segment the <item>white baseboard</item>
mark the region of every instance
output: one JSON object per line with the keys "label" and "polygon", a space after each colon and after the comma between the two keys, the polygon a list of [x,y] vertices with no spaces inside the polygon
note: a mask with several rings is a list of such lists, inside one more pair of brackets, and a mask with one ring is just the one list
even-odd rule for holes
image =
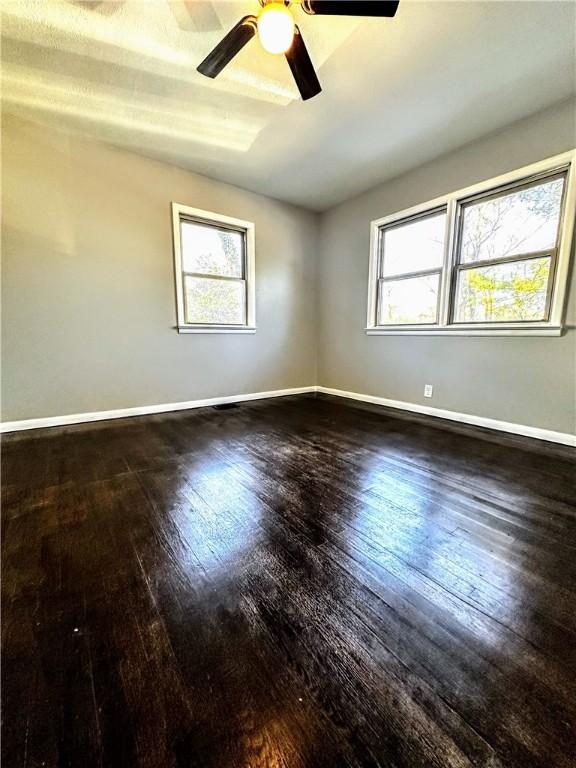
{"label": "white baseboard", "polygon": [[531,426],[501,421],[495,419],[456,412],[424,405],[335,389],[319,386],[315,390],[322,393],[408,411],[467,424],[496,430],[561,444],[576,447],[576,435],[539,428]]}
{"label": "white baseboard", "polygon": [[303,387],[211,398],[173,403],[167,403],[132,407],[120,409],[30,419],[0,423],[0,433],[3,433],[35,429],[114,419],[207,407],[222,404],[271,398],[315,392],[316,386]]}
{"label": "white baseboard", "polygon": [[576,447],[576,435],[518,424],[412,403],[320,386],[303,387],[211,398],[173,403],[167,403],[132,407],[120,409],[30,419],[0,423],[0,433],[4,433],[131,417],[206,407],[222,404],[271,398],[317,392],[398,409],[509,433]]}

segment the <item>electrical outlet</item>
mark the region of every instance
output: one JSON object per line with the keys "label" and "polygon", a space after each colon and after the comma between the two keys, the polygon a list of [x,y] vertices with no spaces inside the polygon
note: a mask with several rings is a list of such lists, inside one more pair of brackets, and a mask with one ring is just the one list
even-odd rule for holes
{"label": "electrical outlet", "polygon": [[424,396],[428,398],[432,398],[433,394],[433,385],[429,384],[426,384],[424,388]]}

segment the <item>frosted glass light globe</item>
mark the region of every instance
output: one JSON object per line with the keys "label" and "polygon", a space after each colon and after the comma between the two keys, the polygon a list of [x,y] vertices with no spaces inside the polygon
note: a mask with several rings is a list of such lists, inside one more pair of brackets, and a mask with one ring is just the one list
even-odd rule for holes
{"label": "frosted glass light globe", "polygon": [[265,5],[262,9],[258,17],[258,34],[262,45],[268,52],[276,54],[285,53],[290,47],[292,43],[294,34],[294,21],[290,11],[282,2],[273,2]]}

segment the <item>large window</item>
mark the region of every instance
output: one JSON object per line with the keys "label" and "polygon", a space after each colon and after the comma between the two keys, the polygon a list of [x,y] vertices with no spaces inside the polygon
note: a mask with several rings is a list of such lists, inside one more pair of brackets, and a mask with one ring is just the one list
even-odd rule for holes
{"label": "large window", "polygon": [[521,170],[372,223],[372,245],[367,329],[369,333],[407,333],[556,334],[560,333],[573,227],[575,201],[574,152]]}
{"label": "large window", "polygon": [[178,330],[182,332],[253,332],[255,328],[254,295],[254,224],[172,203],[177,300]]}

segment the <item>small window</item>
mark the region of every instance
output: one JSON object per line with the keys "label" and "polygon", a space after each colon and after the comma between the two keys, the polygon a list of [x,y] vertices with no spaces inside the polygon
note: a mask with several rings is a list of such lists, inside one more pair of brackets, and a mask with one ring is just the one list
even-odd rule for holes
{"label": "small window", "polygon": [[372,222],[367,333],[404,333],[510,335],[561,335],[576,204],[576,153],[572,152],[450,194],[406,211]]}
{"label": "small window", "polygon": [[254,300],[254,227],[251,223],[173,203],[173,220],[178,322],[178,331],[185,332],[251,332],[255,331]]}

